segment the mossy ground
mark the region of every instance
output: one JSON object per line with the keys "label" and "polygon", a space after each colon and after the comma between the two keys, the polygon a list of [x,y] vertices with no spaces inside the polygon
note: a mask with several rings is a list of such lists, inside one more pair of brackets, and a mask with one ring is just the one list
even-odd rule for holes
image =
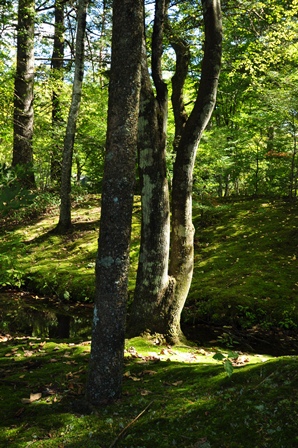
{"label": "mossy ground", "polygon": [[[298,403],[297,356],[272,356],[244,354],[247,360],[235,368],[232,377],[227,376],[221,364],[212,359],[213,348],[179,347],[169,348],[155,345],[153,341],[139,338],[127,341],[123,385],[123,397],[119,401],[88,414],[76,404],[84,393],[90,345],[82,340],[33,339],[35,338],[2,338],[0,345],[0,446],[16,448],[34,447],[87,447],[108,448],[114,446],[134,448],[156,447],[247,448],[264,447],[277,448],[298,446],[296,426]],[[240,332],[264,330],[269,338],[273,331],[294,334],[298,326],[297,273],[297,204],[276,200],[262,200],[202,205],[194,200],[194,219],[196,230],[196,253],[194,279],[183,316],[184,323],[191,325],[227,326]],[[26,287],[69,303],[77,301],[91,302],[94,289],[94,273],[100,205],[96,197],[84,197],[75,205],[73,231],[61,237],[51,232],[57,223],[57,206],[43,214],[21,220],[4,217],[1,222],[0,260],[1,264],[0,282],[3,287],[15,286]],[[136,201],[133,222],[130,287],[132,292],[136,270],[139,239],[140,207]],[[146,410],[113,445],[117,437],[145,408]],[[222,345],[231,341],[227,330],[227,339],[221,338]]]}
{"label": "mossy ground", "polygon": [[126,342],[126,349],[123,382],[123,397],[115,403],[96,410],[90,415],[75,404],[83,396],[90,345],[88,343],[21,338],[4,341],[0,344],[1,397],[0,418],[0,446],[16,448],[35,447],[110,447],[122,430],[146,408],[146,412],[137,419],[117,441],[115,446],[135,448],[140,447],[211,447],[216,448],[295,447],[298,443],[296,428],[298,403],[298,379],[297,375],[298,361],[296,357],[246,356],[245,366],[236,367],[231,378],[226,375],[221,365],[212,358],[213,353],[192,347],[176,347],[172,349],[155,345],[154,341],[138,338]]}

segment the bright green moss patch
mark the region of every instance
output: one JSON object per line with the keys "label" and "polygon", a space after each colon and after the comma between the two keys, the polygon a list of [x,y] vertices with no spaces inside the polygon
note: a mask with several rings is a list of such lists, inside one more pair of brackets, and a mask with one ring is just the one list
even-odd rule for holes
{"label": "bright green moss patch", "polygon": [[[1,229],[2,234],[0,243],[2,267],[0,274],[0,286],[23,286],[30,290],[72,301],[93,301],[95,280],[95,263],[96,257],[100,214],[99,199],[92,195],[77,203],[72,211],[73,230],[66,235],[55,235],[53,231],[58,222],[58,207],[52,209],[38,217],[24,221],[23,225],[18,223],[5,232],[5,224]],[[131,248],[131,272],[129,286],[133,288],[138,257],[139,237],[139,213],[140,205],[137,199],[135,205],[135,214],[133,220],[133,232]]]}

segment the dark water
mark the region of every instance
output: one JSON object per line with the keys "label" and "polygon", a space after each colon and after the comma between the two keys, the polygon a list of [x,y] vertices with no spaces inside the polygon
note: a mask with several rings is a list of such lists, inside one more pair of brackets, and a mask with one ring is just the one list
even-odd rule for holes
{"label": "dark water", "polygon": [[91,337],[92,305],[88,304],[79,304],[63,303],[54,299],[36,296],[25,292],[10,291],[0,293],[0,334],[8,334],[12,336],[54,337],[58,338],[79,337],[86,339]]}
{"label": "dark water", "polygon": [[[26,292],[12,291],[0,292],[0,335],[21,336],[30,336],[43,338],[47,337],[54,338],[70,338],[91,339],[91,327],[93,311],[93,304],[76,304],[58,301],[57,299],[37,296]],[[195,325],[182,324],[183,331],[187,338],[195,342],[198,346],[207,347],[219,347],[248,352],[262,353],[275,356],[288,355],[298,355],[298,335],[292,332],[291,334],[277,329],[264,332],[254,329],[240,332],[230,327],[213,327],[199,322]]]}

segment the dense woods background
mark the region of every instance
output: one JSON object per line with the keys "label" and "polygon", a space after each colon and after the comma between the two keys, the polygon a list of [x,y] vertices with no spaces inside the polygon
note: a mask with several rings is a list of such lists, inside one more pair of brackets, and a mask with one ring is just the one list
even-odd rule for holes
{"label": "dense woods background", "polygon": [[[228,197],[232,195],[281,195],[296,198],[297,190],[296,148],[297,92],[297,4],[291,1],[252,2],[251,1],[222,1],[224,39],[223,46],[223,61],[215,112],[201,143],[195,169],[195,189],[199,194],[209,196]],[[25,8],[34,7],[34,38],[30,44],[34,49],[34,104],[33,167],[37,187],[41,190],[56,188],[61,167],[63,143],[69,109],[75,59],[76,4],[67,1],[39,2],[19,2]],[[85,52],[85,77],[81,110],[78,119],[73,162],[73,184],[85,175],[89,180],[89,186],[99,192],[102,178],[106,128],[107,90],[109,78],[111,23],[111,1],[99,2],[90,2],[88,11]],[[198,85],[202,56],[201,7],[199,1],[176,2],[169,5],[169,17],[171,28],[164,43],[163,72],[170,91],[171,87],[170,79],[174,72],[175,55],[171,45],[171,32],[178,36],[190,53],[190,62],[185,89],[187,107],[191,108]],[[1,110],[0,115],[1,131],[1,164],[10,167],[13,159],[14,97],[14,84],[16,69],[16,55],[18,28],[16,2],[1,1],[1,58],[0,62],[1,88]],[[172,113],[170,105],[167,141],[167,159],[168,175],[171,179],[174,132]],[[149,36],[152,25],[153,6],[148,1],[146,22]],[[3,182],[10,175],[4,170],[2,174]]]}

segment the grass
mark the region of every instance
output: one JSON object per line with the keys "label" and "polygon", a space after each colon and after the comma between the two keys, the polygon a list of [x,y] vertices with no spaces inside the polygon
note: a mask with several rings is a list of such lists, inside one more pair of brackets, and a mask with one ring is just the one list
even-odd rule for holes
{"label": "grass", "polygon": [[[212,352],[192,347],[176,347],[172,349],[158,346],[151,340],[136,338],[126,342],[125,364],[123,380],[123,398],[114,403],[89,414],[76,406],[77,399],[83,395],[90,347],[89,343],[19,338],[1,342],[0,349],[1,392],[0,425],[0,446],[9,446],[13,448],[33,447],[94,447],[109,448],[127,425],[127,430],[119,438],[114,446],[135,448],[157,446],[161,448],[174,446],[193,447],[275,447],[297,447],[298,438],[296,433],[297,409],[297,372],[298,362],[296,357],[246,356],[246,362],[235,368],[232,377],[228,378],[221,365],[212,358]],[[144,409],[145,411],[133,424],[132,422]]]}
{"label": "grass", "polygon": [[[98,235],[100,211],[100,203],[98,198],[91,196],[84,196],[75,203],[72,213],[73,230],[67,235],[57,235],[53,232],[58,221],[58,205],[47,209],[46,212],[32,218],[26,219],[21,223],[16,221],[12,227],[9,220],[2,220],[2,226],[0,248],[2,267],[0,274],[0,286],[21,286],[33,291],[72,301],[92,301],[94,294],[94,272]],[[132,290],[135,276],[139,241],[138,232],[132,237],[131,253],[132,264],[130,280],[130,290]],[[139,228],[139,213],[140,205],[136,201],[133,223],[133,229]]]}

